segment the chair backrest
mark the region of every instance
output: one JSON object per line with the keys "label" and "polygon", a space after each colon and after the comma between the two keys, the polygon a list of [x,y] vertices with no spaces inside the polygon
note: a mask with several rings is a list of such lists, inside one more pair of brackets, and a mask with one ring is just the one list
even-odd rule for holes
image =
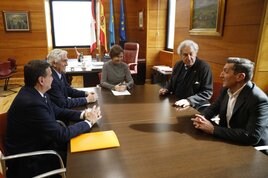
{"label": "chair backrest", "polygon": [[10,61],[10,68],[12,72],[15,72],[17,68],[16,59],[12,58],[8,58],[7,61]]}
{"label": "chair backrest", "polygon": [[7,121],[7,113],[0,113],[0,178],[3,177],[4,177],[5,173],[4,172],[5,168],[5,164],[2,160],[1,157],[3,156],[2,153],[4,153],[4,142],[6,133]]}
{"label": "chair backrest", "polygon": [[6,76],[12,73],[10,65],[10,61],[6,61],[4,62],[0,62],[0,76]]}
{"label": "chair backrest", "polygon": [[216,102],[216,100],[220,94],[222,87],[222,83],[218,82],[213,82],[213,94],[210,100],[210,101],[212,104],[215,100]]}
{"label": "chair backrest", "polygon": [[6,112],[4,113],[0,113],[0,149],[3,153],[4,151],[4,142],[6,133],[7,121],[7,114]]}
{"label": "chair backrest", "polygon": [[[139,44],[138,43],[130,42],[126,42],[124,45],[124,54],[123,61],[128,64],[133,63],[137,64],[138,62],[139,46]],[[137,65],[134,65],[134,66],[129,69],[131,70],[137,70]]]}

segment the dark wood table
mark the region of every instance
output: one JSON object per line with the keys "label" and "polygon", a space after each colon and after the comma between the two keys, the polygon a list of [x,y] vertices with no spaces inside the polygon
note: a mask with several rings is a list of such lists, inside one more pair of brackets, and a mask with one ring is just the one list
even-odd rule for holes
{"label": "dark wood table", "polygon": [[103,89],[95,88],[99,95],[99,99],[98,103],[101,107],[103,117],[99,123],[93,127],[92,132],[97,131],[114,130],[118,137],[121,146],[117,148],[76,153],[68,153],[67,168],[67,178],[87,178],[91,177],[98,178],[163,178],[172,177],[176,178],[181,177],[220,177],[247,178],[258,177],[268,177],[268,157],[250,146],[240,146],[222,141],[204,133],[194,128],[190,119],[193,114],[198,112],[191,108],[185,110],[177,111],[172,105],[174,98],[160,97],[158,95],[159,85],[136,86],[131,92],[132,96],[114,96],[110,91]]}

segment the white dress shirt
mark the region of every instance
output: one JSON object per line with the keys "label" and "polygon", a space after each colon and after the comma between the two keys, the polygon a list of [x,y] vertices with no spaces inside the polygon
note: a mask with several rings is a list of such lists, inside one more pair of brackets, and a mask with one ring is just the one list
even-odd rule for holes
{"label": "white dress shirt", "polygon": [[232,116],[234,107],[238,97],[241,91],[244,87],[247,84],[245,84],[234,93],[231,93],[229,88],[227,92],[229,96],[229,98],[227,106],[226,118],[227,120],[227,127],[230,128],[230,120]]}

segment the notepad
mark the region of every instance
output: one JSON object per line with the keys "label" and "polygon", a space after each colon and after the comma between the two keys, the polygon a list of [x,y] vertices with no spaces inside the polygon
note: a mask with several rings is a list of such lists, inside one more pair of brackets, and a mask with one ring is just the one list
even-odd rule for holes
{"label": "notepad", "polygon": [[121,146],[120,145],[117,137],[114,131],[110,130],[111,131],[104,131],[88,133],[82,134],[76,137],[71,139],[70,144],[71,149],[71,153],[85,151],[103,149],[117,147]]}
{"label": "notepad", "polygon": [[89,92],[89,93],[94,92],[95,93],[93,88],[91,87],[87,87],[85,88],[75,88],[78,90]]}
{"label": "notepad", "polygon": [[131,95],[129,91],[128,90],[122,91],[118,92],[120,91],[111,90],[114,96],[118,96],[127,95]]}

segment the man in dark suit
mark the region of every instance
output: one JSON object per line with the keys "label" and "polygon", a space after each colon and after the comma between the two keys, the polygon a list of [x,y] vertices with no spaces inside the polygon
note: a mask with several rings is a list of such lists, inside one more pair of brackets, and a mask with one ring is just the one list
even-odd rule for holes
{"label": "man in dark suit", "polygon": [[[248,145],[260,146],[268,144],[268,99],[266,94],[255,84],[250,81],[252,79],[254,68],[254,63],[247,59],[241,58],[236,58],[232,57],[227,59],[227,61],[220,76],[223,81],[223,90],[217,100],[202,113],[204,115],[196,115],[196,117],[192,119],[195,127],[207,133],[236,143]],[[215,115],[219,115],[220,120],[218,125],[217,125],[210,121]]]}
{"label": "man in dark suit", "polygon": [[65,71],[67,64],[68,59],[67,55],[67,51],[60,49],[54,49],[48,54],[47,59],[47,60],[51,66],[53,79],[54,79],[52,83],[51,88],[47,93],[49,94],[51,99],[54,103],[60,107],[67,108],[71,108],[79,106],[83,106],[89,103],[95,102],[97,100],[97,96],[96,93],[92,92],[87,92],[78,90],[71,87],[68,83],[65,76]]}
{"label": "man in dark suit", "polygon": [[[90,131],[89,130],[101,117],[100,109],[94,106],[91,110],[78,111],[60,108],[51,102],[49,97],[45,92],[50,89],[53,78],[50,66],[46,61],[34,60],[24,66],[24,75],[25,85],[19,92],[15,98],[8,112],[7,130],[5,146],[7,155],[43,150],[53,149],[63,156],[64,161],[66,158],[67,142],[72,138],[82,133]],[[8,163],[8,177],[14,178],[25,177],[32,177],[36,175],[58,167],[58,163],[50,156],[37,156],[33,157],[13,160]],[[65,119],[74,121],[76,123],[68,127],[64,127],[57,123],[56,119],[65,120]]]}
{"label": "man in dark suit", "polygon": [[159,94],[161,95],[165,95],[169,93],[175,94],[178,99],[174,104],[181,107],[191,106],[197,109],[201,107],[209,104],[208,100],[211,98],[213,85],[212,84],[212,73],[210,68],[208,64],[197,57],[197,55],[199,48],[198,44],[191,40],[183,40],[177,48],[177,52],[180,56],[182,60],[177,62],[175,65],[170,79],[165,87],[160,89]]}

